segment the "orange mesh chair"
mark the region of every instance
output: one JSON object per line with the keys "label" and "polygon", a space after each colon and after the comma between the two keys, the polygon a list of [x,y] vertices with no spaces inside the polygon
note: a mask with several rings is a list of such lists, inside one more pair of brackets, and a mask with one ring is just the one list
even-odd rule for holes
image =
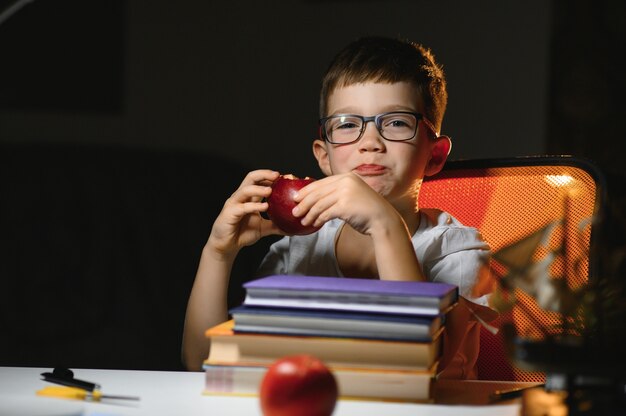
{"label": "orange mesh chair", "polygon": [[[550,276],[564,276],[569,287],[574,288],[586,283],[592,267],[589,256],[592,239],[592,219],[598,210],[603,179],[595,166],[583,160],[564,156],[542,156],[505,159],[450,161],[438,175],[425,179],[420,190],[420,208],[432,207],[445,210],[465,224],[478,228],[494,253],[523,241],[530,241],[539,231],[551,228],[546,244],[533,252],[531,261],[539,261],[539,257],[562,246],[561,255],[550,266]],[[545,381],[544,373],[527,371],[513,365],[507,354],[501,331],[494,335],[483,327],[481,334],[481,345],[478,363],[479,379],[490,380]],[[495,323],[496,328],[506,320],[513,323],[517,334],[530,338],[543,336],[536,331],[538,322],[547,329],[561,323],[559,312],[549,312],[539,306],[535,298],[515,288],[519,305],[500,317]],[[506,267],[492,259],[491,269],[494,277],[499,278],[506,274]],[[527,261],[516,256],[513,261]]]}

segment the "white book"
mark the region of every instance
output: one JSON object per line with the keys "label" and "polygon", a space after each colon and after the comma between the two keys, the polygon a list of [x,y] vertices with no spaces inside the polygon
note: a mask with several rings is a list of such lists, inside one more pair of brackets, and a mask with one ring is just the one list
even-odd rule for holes
{"label": "white book", "polygon": [[[371,369],[361,369],[334,367],[328,367],[336,378],[340,397],[345,398],[380,400],[425,402],[431,399],[432,383],[436,367],[436,363],[431,369],[424,371],[402,371]],[[262,380],[267,370],[267,365],[211,365],[205,364],[205,387],[203,393],[209,395],[213,394],[224,395],[258,395]]]}

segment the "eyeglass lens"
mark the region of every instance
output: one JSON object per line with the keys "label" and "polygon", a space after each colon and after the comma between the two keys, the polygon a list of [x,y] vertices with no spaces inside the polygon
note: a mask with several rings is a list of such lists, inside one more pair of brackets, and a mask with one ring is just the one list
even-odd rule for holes
{"label": "eyeglass lens", "polygon": [[[414,114],[408,113],[387,113],[376,117],[376,126],[383,138],[393,141],[402,141],[409,140],[415,136],[417,125],[417,120]],[[358,140],[365,128],[366,122],[363,117],[352,115],[339,115],[327,119],[324,127],[329,141],[336,143],[349,143]]]}

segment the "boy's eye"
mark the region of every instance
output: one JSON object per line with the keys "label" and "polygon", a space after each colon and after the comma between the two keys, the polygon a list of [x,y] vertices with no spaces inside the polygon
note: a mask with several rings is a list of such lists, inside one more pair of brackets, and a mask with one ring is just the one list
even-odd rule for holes
{"label": "boy's eye", "polygon": [[415,121],[408,117],[401,117],[395,116],[397,117],[390,118],[383,121],[382,125],[383,129],[386,128],[404,129],[405,128],[413,128]]}
{"label": "boy's eye", "polygon": [[335,128],[338,129],[351,129],[358,128],[358,126],[356,123],[352,122],[346,122],[338,124]]}
{"label": "boy's eye", "polygon": [[390,126],[395,127],[404,127],[408,126],[408,123],[402,120],[392,120],[389,124]]}
{"label": "boy's eye", "polygon": [[359,129],[361,124],[359,120],[357,119],[340,117],[336,119],[332,125],[332,130],[340,130]]}

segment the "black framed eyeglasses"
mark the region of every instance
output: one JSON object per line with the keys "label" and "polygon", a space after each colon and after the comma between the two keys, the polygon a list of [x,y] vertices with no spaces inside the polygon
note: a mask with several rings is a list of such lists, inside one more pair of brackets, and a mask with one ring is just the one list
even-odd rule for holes
{"label": "black framed eyeglasses", "polygon": [[407,141],[412,139],[416,136],[419,120],[423,121],[434,134],[437,135],[435,128],[422,114],[418,113],[403,111],[394,111],[367,117],[353,114],[340,114],[322,118],[319,121],[322,138],[328,142],[334,144],[349,144],[358,141],[362,136],[368,122],[373,121],[378,131],[383,138],[390,141]]}

